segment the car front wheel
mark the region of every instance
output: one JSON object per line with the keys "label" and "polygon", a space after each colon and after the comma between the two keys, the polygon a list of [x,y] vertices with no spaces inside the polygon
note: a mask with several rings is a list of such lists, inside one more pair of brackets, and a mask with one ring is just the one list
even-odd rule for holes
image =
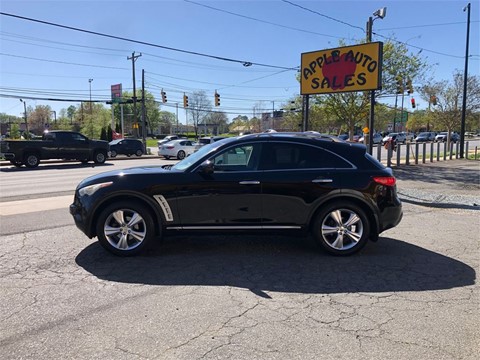
{"label": "car front wheel", "polygon": [[138,149],[135,154],[138,158],[139,157],[143,155],[143,151],[139,149]]}
{"label": "car front wheel", "polygon": [[111,150],[110,153],[110,157],[112,157],[113,158],[117,156],[117,152],[115,150]]}
{"label": "car front wheel", "polygon": [[98,238],[101,245],[113,254],[123,256],[131,256],[139,253],[152,244],[155,236],[152,217],[147,209],[139,203],[122,201],[117,203],[112,204],[103,210],[99,216],[96,229]]}
{"label": "car front wheel", "polygon": [[318,244],[330,254],[342,256],[350,255],[359,251],[366,243],[368,239],[370,230],[368,219],[364,211],[359,207],[352,203],[341,201],[343,202],[332,203],[328,205],[318,213],[313,226],[313,234]]}

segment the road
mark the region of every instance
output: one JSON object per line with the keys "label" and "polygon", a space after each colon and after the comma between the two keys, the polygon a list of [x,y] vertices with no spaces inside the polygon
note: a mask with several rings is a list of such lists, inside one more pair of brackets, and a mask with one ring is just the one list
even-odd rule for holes
{"label": "road", "polygon": [[[70,203],[74,188],[80,179],[96,172],[134,165],[158,164],[163,160],[155,159],[116,160],[100,166],[45,164],[34,170],[1,168],[0,173],[1,242],[0,281],[0,353],[3,359],[341,359],[477,359],[479,338],[479,292],[476,276],[479,266],[479,231],[478,210],[456,204],[445,208],[407,199],[404,203],[404,218],[398,227],[383,233],[378,243],[370,243],[360,254],[346,258],[336,258],[317,251],[306,239],[281,236],[172,236],[165,239],[162,246],[143,256],[125,259],[111,255],[76,229],[66,207]],[[400,192],[415,191],[425,183],[405,169],[397,173]],[[454,190],[480,193],[480,185],[466,188],[435,178],[436,192],[446,183]],[[424,172],[440,177],[446,171],[432,167]]]}

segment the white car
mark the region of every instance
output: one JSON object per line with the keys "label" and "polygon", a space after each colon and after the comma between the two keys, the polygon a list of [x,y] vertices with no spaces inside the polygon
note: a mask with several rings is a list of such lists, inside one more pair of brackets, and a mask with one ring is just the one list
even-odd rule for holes
{"label": "white car", "polygon": [[197,144],[191,140],[185,139],[179,139],[177,140],[173,140],[166,143],[160,144],[158,146],[158,155],[162,156],[166,159],[170,159],[172,157],[176,158],[181,160],[195,152]]}

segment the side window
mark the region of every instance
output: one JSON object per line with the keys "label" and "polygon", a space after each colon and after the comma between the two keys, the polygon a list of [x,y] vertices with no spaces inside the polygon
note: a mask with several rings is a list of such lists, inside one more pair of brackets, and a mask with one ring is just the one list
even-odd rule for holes
{"label": "side window", "polygon": [[44,140],[48,140],[51,141],[55,140],[55,133],[45,133],[44,136]]}
{"label": "side window", "polygon": [[256,159],[258,158],[259,150],[259,145],[243,145],[230,148],[216,156],[212,159],[215,166],[215,171],[240,171],[255,170],[256,166]]}
{"label": "side window", "polygon": [[86,141],[86,138],[81,135],[76,133],[69,134],[69,136],[75,141]]}
{"label": "side window", "polygon": [[262,154],[261,169],[268,170],[308,169],[339,168],[351,168],[352,166],[342,158],[333,153],[317,147],[307,145],[291,143],[270,143],[265,146],[265,150]]}

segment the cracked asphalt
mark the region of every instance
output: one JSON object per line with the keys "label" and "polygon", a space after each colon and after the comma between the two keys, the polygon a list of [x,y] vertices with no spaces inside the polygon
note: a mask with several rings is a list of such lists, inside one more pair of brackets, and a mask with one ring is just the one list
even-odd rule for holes
{"label": "cracked asphalt", "polygon": [[[4,359],[320,359],[477,359],[480,339],[479,290],[476,276],[479,269],[480,216],[476,202],[480,194],[479,163],[456,161],[455,166],[443,164],[394,169],[404,206],[404,217],[400,225],[383,233],[377,243],[369,243],[359,254],[345,258],[331,257],[317,250],[308,239],[279,236],[169,236],[162,246],[143,256],[132,258],[118,258],[104,251],[95,240],[89,240],[71,224],[2,236],[0,258],[0,357]],[[59,218],[58,210],[45,212],[42,216]]]}

